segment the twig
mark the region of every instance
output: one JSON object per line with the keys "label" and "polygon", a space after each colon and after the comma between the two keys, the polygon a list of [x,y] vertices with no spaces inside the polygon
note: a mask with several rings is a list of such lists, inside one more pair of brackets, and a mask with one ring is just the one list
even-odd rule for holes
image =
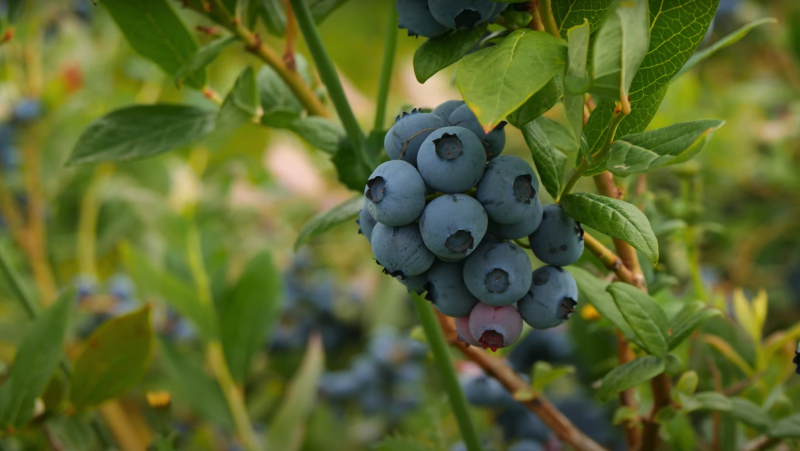
{"label": "twig", "polygon": [[385,27],[383,54],[380,74],[375,117],[373,130],[378,131],[383,130],[385,123],[386,110],[392,75],[398,39],[397,22],[398,14],[396,8],[390,5],[388,11]]}
{"label": "twig", "polygon": [[653,405],[649,414],[643,421],[644,425],[642,437],[642,442],[641,451],[652,451],[658,448],[659,436],[659,431],[660,425],[655,419],[658,412],[664,407],[668,405],[670,401],[671,381],[669,377],[666,373],[662,373],[651,380],[651,386],[653,393]]}
{"label": "twig", "polygon": [[545,30],[552,35],[557,38],[561,38],[555,19],[552,12],[551,0],[539,0],[539,11],[542,22]]}
{"label": "twig", "polygon": [[111,163],[103,163],[95,168],[93,179],[85,193],[81,203],[78,228],[77,253],[80,272],[84,275],[97,277],[96,264],[96,242],[97,222],[100,206],[97,194],[101,191],[104,184],[113,172],[114,168]]}
{"label": "twig", "polygon": [[284,0],[286,8],[286,20],[285,43],[283,58],[283,60],[289,70],[293,72],[297,72],[295,56],[295,43],[297,35],[294,10],[288,0]]}
{"label": "twig", "polygon": [[46,424],[42,424],[42,431],[43,431],[48,443],[53,451],[65,451],[61,443],[58,439],[53,433],[51,429]]}
{"label": "twig", "polygon": [[765,450],[781,442],[780,440],[775,438],[771,438],[764,436],[760,436],[745,445],[740,451],[756,451]]}
{"label": "twig", "polygon": [[635,279],[634,275],[616,254],[609,249],[588,233],[584,233],[584,241],[585,247],[601,261],[606,268],[614,272],[620,281],[627,283],[632,284]]}
{"label": "twig", "polygon": [[208,99],[215,103],[218,106],[222,106],[223,100],[219,93],[210,87],[206,86],[203,90],[203,96]]}
{"label": "twig", "polygon": [[[720,437],[722,417],[720,411],[714,411],[712,418],[712,438],[710,446],[713,451],[720,451]],[[722,392],[722,384],[720,372],[713,360],[714,359],[708,358],[708,364],[712,377],[715,391],[719,393]]]}
{"label": "twig", "polygon": [[[635,357],[630,347],[628,342],[620,331],[616,329],[617,349],[617,355],[620,366],[632,361]],[[637,449],[641,441],[641,435],[637,423],[625,423],[625,431],[626,443],[628,450],[633,450]],[[635,412],[637,408],[634,389],[630,388],[619,393],[620,405],[630,408]]]}

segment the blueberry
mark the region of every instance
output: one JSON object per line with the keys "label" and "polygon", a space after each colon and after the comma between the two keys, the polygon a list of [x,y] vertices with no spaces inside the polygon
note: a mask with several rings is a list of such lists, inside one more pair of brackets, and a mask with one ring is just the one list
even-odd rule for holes
{"label": "blueberry", "polygon": [[461,194],[441,196],[431,201],[425,209],[420,219],[420,229],[425,244],[435,255],[447,261],[462,260],[472,253],[474,249],[484,237],[488,223],[488,219],[482,206],[474,198]]}
{"label": "blueberry", "polygon": [[467,380],[462,384],[465,395],[469,403],[475,406],[482,407],[499,408],[513,405],[515,402],[510,393],[504,388],[500,382],[495,379],[484,374],[480,374]]}
{"label": "blueberry", "polygon": [[384,272],[394,277],[399,276],[403,278],[424,273],[432,264],[435,258],[425,245],[420,234],[419,226],[415,223],[400,227],[391,227],[380,223],[375,226],[372,236],[372,252],[378,263],[384,267]]}
{"label": "blueberry", "polygon": [[422,36],[428,38],[433,38],[445,33],[448,29],[434,19],[428,6],[428,0],[397,0],[396,5],[399,17],[399,28],[408,30],[409,36]]}
{"label": "blueberry", "polygon": [[504,129],[507,123],[502,122],[487,134],[477,118],[477,117],[467,105],[463,105],[453,111],[449,118],[449,123],[454,126],[458,126],[466,128],[473,132],[480,139],[483,144],[488,161],[495,158],[501,154],[505,145],[506,138]]}
{"label": "blueberry", "polygon": [[518,311],[513,305],[499,306],[494,306],[480,302],[477,305],[470,314],[469,325],[470,331],[473,337],[475,337],[483,348],[489,348],[493,351],[505,347],[512,345],[520,336],[522,329],[522,319]]}
{"label": "blueberry", "polygon": [[484,175],[477,187],[476,197],[485,208],[490,219],[495,222],[502,224],[514,224],[523,220],[537,209],[539,182],[537,177],[530,165],[519,157],[507,155],[490,161],[486,168]]}
{"label": "blueberry", "polygon": [[507,451],[544,451],[543,446],[537,441],[529,439],[524,439],[517,442],[511,447]]}
{"label": "blueberry", "polygon": [[538,227],[541,221],[543,208],[540,202],[536,202],[535,207],[523,220],[513,224],[502,224],[489,220],[488,231],[492,235],[502,239],[517,239],[526,237],[535,231]]}
{"label": "blueberry", "polygon": [[529,374],[536,361],[544,361],[550,363],[566,363],[572,352],[572,345],[569,335],[565,333],[562,329],[555,329],[544,331],[532,331],[522,338],[510,353],[507,358],[510,365],[517,371]]}
{"label": "blueberry", "polygon": [[515,244],[503,242],[495,243],[482,243],[466,261],[463,274],[465,283],[470,292],[483,302],[495,306],[502,306],[512,304],[524,296],[530,287],[531,281],[530,275],[531,267],[530,260],[523,250]]}
{"label": "blueberry", "polygon": [[544,442],[548,441],[552,434],[545,424],[534,414],[521,404],[515,403],[504,411],[497,417],[497,421],[503,429],[505,441],[511,441],[517,439],[529,439]]}
{"label": "blueberry", "polygon": [[425,208],[425,184],[416,169],[408,163],[401,161],[390,161],[380,164],[370,176],[365,189],[365,197],[368,201],[366,205],[372,217],[378,222],[388,226],[403,226],[416,220]]}
{"label": "blueberry", "polygon": [[464,342],[470,345],[477,346],[481,346],[479,342],[472,335],[469,328],[469,315],[455,318],[455,323],[457,335],[459,340]]}
{"label": "blueberry", "polygon": [[356,221],[359,226],[358,233],[363,234],[367,240],[367,241],[371,243],[371,239],[372,233],[374,227],[377,222],[372,216],[369,212],[368,207],[369,200],[365,198],[363,208],[359,213],[357,221]]}
{"label": "blueberry", "polygon": [[417,166],[426,184],[440,192],[451,194],[464,192],[473,187],[480,181],[486,166],[486,157],[480,141],[473,132],[461,127],[443,127],[430,134],[420,146],[417,158]]}
{"label": "blueberry", "polygon": [[426,297],[438,311],[445,315],[453,317],[462,317],[470,313],[478,301],[469,291],[464,283],[463,274],[463,263],[449,263],[437,260],[428,271],[428,282],[426,286],[427,293]]}
{"label": "blueberry", "polygon": [[325,373],[321,377],[318,385],[320,393],[327,398],[336,401],[341,401],[353,398],[358,395],[362,387],[362,382],[356,378],[351,370],[346,370],[342,371]]}
{"label": "blueberry", "polygon": [[799,344],[792,362],[798,366],[795,370],[795,374],[800,374],[800,344]]}
{"label": "blueberry", "polygon": [[428,0],[431,14],[440,23],[451,29],[461,29],[470,28],[488,20],[494,10],[494,3],[489,0]]}
{"label": "blueberry", "polygon": [[27,99],[23,99],[13,108],[13,116],[15,120],[23,122],[31,121],[37,118],[41,113],[41,106],[39,100]]}
{"label": "blueberry", "polygon": [[435,108],[431,113],[441,116],[445,121],[449,123],[449,119],[452,113],[458,108],[466,104],[465,102],[460,100],[449,100],[444,102]]}
{"label": "blueberry", "polygon": [[397,280],[407,288],[408,292],[414,292],[417,294],[421,294],[426,291],[425,285],[426,285],[428,280],[428,276],[427,272],[421,274],[413,276],[409,276],[404,278],[396,277],[396,281]]}
{"label": "blueberry", "polygon": [[532,251],[538,259],[549,265],[558,266],[567,266],[578,260],[583,253],[584,245],[584,232],[579,223],[566,215],[558,204],[550,204],[543,207],[542,220],[536,231],[530,235],[529,240]]}
{"label": "blueberry", "polygon": [[395,160],[401,159],[417,167],[417,156],[420,146],[433,131],[439,128],[447,126],[447,122],[438,115],[430,113],[423,113],[416,109],[409,113],[404,113],[396,118],[396,122],[388,131],[384,140],[384,145],[386,152],[390,159]]}
{"label": "blueberry", "polygon": [[525,321],[535,329],[545,329],[557,326],[564,322],[575,310],[577,304],[578,294],[577,286],[574,278],[560,267],[550,266],[543,266],[532,273],[532,281],[529,292],[519,301],[518,306],[520,313]]}

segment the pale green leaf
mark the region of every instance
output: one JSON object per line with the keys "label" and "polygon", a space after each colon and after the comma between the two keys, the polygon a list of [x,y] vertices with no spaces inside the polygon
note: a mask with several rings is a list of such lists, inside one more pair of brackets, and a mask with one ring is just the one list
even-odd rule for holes
{"label": "pale green leaf", "polygon": [[682,404],[682,411],[686,413],[698,410],[708,410],[724,412],[730,412],[733,407],[732,401],[722,394],[716,392],[709,391],[696,393],[694,396],[680,396]]}
{"label": "pale green leaf", "polygon": [[517,128],[521,128],[525,125],[538,118],[543,114],[550,110],[559,100],[562,96],[563,90],[563,78],[560,72],[556,74],[547,84],[530,98],[521,106],[507,116],[507,121]]}
{"label": "pale green leaf", "polygon": [[537,121],[531,121],[521,129],[526,142],[529,148],[541,181],[545,188],[554,199],[560,194],[563,180],[566,162],[566,156],[554,148],[548,140],[547,137]]}
{"label": "pale green leaf", "polygon": [[423,83],[436,73],[461,59],[471,50],[481,38],[486,29],[486,25],[462,30],[448,32],[442,36],[427,40],[417,48],[413,60],[414,71],[418,82]]}
{"label": "pale green leaf", "polygon": [[575,151],[579,146],[576,145],[577,140],[570,128],[557,121],[545,116],[540,116],[535,120],[541,128],[553,146],[560,151],[569,153]]}
{"label": "pale green leaf", "polygon": [[355,219],[359,212],[363,208],[364,200],[363,194],[355,197],[324,212],[317,214],[307,222],[302,228],[294,245],[295,250],[313,238],[321,235],[338,225]]}
{"label": "pale green leaf", "polygon": [[644,292],[630,285],[620,282],[616,282],[609,285],[607,291],[611,294],[621,313],[648,353],[661,357],[667,356],[668,348],[667,343],[668,338],[667,321],[666,315],[660,305]]}
{"label": "pale green leaf", "polygon": [[722,312],[713,308],[707,308],[705,304],[697,300],[686,305],[669,323],[669,329],[671,333],[669,339],[669,349],[672,350],[685,340],[693,332],[704,324],[709,319],[716,316],[721,316]]}
{"label": "pale green leaf", "polygon": [[178,87],[187,76],[203,70],[207,66],[213,62],[225,48],[237,42],[237,38],[233,36],[220,38],[200,48],[178,69],[174,76],[174,81]]}
{"label": "pale green leaf", "polygon": [[[569,80],[573,78],[582,79],[586,77],[590,31],[588,19],[583,24],[569,29],[567,33],[569,43],[568,56],[567,79]],[[580,147],[580,138],[582,134],[584,119],[584,93],[572,93],[566,90],[564,94],[564,102],[565,110],[568,122],[572,128],[575,139],[575,145]]]}
{"label": "pale green leaf", "polygon": [[535,363],[532,372],[531,383],[533,390],[540,392],[549,385],[558,380],[566,376],[575,372],[575,368],[572,366],[563,366],[555,368],[548,363],[540,360]]}
{"label": "pale green leaf", "polygon": [[226,97],[219,111],[216,121],[216,131],[231,131],[236,129],[241,126],[250,122],[256,117],[259,99],[255,77],[253,69],[248,66],[239,76],[230,92]]}
{"label": "pale green leaf", "polygon": [[768,430],[772,426],[773,422],[767,413],[758,405],[747,399],[739,397],[733,397],[729,399],[732,403],[732,414],[735,419],[761,432]]}
{"label": "pale green leaf", "polygon": [[285,35],[286,27],[286,14],[283,7],[284,3],[282,0],[260,0],[262,4],[260,11],[263,22],[268,32],[275,36],[281,37]]}
{"label": "pale green leaf", "polygon": [[316,116],[306,116],[302,117],[292,113],[274,113],[269,116],[263,116],[261,122],[265,125],[289,130],[295,133],[313,147],[323,151],[329,154],[336,154],[341,148],[346,138],[345,132],[341,126],[328,119]]}
{"label": "pale green leaf", "polygon": [[604,402],[622,391],[636,386],[642,383],[646,382],[664,372],[664,364],[663,359],[653,356],[643,356],[625,364],[617,367],[606,375],[603,379],[598,394],[600,400]]}
{"label": "pale green leaf", "polygon": [[783,438],[800,439],[800,413],[797,413],[790,416],[778,420],[774,427],[768,432],[768,435],[773,438]]}
{"label": "pale green leaf", "polygon": [[556,1],[552,1],[552,12],[558,29],[563,37],[566,31],[573,27],[581,25],[586,20],[588,20],[591,30],[597,30],[602,22],[605,16],[611,0],[560,0]]}
{"label": "pale green leaf", "polygon": [[756,372],[728,342],[717,336],[713,335],[704,335],[703,340],[725,357],[729,361],[734,364],[747,376],[751,376]]}

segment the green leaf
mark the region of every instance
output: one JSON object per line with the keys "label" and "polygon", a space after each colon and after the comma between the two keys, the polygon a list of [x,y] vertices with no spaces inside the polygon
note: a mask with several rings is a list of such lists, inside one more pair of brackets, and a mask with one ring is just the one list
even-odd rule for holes
{"label": "green leaf", "polygon": [[725,123],[721,120],[702,120],[690,122],[680,123],[654,130],[636,134],[627,135],[615,140],[610,149],[607,166],[609,171],[617,175],[622,176],[643,172],[669,165],[677,164],[685,162],[697,155],[705,146],[716,131]]}
{"label": "green leaf", "polygon": [[796,414],[786,417],[778,421],[773,428],[769,431],[768,435],[773,438],[785,438],[800,439],[800,413],[796,413]]}
{"label": "green leaf", "polygon": [[137,311],[111,319],[96,329],[88,339],[76,362],[71,382],[70,401],[78,411],[99,405],[108,400],[116,398],[127,392],[144,376],[150,361],[153,342],[153,330],[151,322],[151,309],[149,305]]}
{"label": "green leaf", "polygon": [[17,21],[24,11],[25,9],[26,0],[9,0],[7,6],[7,16],[9,23],[13,23]]}
{"label": "green leaf", "polygon": [[414,438],[401,436],[394,436],[384,439],[375,449],[378,451],[434,451],[436,449]]}
{"label": "green leaf", "polygon": [[695,66],[709,57],[718,51],[737,42],[749,33],[753,29],[761,25],[769,23],[777,23],[776,18],[762,18],[747,24],[724,37],[710,46],[692,55],[689,59],[683,66],[678,73],[673,76],[672,80],[677,79]]}
{"label": "green leaf", "polygon": [[316,402],[317,384],[324,368],[324,352],[320,336],[316,334],[310,337],[303,360],[297,372],[288,386],[285,396],[270,425],[270,432],[268,436],[269,449],[288,451],[297,451],[302,444],[304,436],[305,422],[312,411]]}
{"label": "green leaf", "polygon": [[252,121],[257,114],[259,99],[255,77],[253,69],[248,67],[240,74],[231,90],[225,99],[221,107],[216,120],[216,130],[227,131],[231,131]]}
{"label": "green leaf", "polygon": [[578,148],[574,134],[569,128],[558,121],[549,118],[545,116],[541,116],[535,120],[555,148],[563,152],[573,152]]}
{"label": "green leaf", "polygon": [[195,290],[189,285],[162,268],[156,267],[147,256],[125,243],[121,247],[122,260],[131,276],[137,283],[137,287],[145,294],[151,296],[155,295],[167,303],[183,316],[193,321],[199,332],[207,338],[216,337],[216,325],[214,316],[209,307],[202,304],[198,298]]}
{"label": "green leaf", "polygon": [[339,181],[350,189],[358,192],[363,193],[364,187],[369,177],[373,170],[365,164],[349,140],[341,140],[338,150],[331,160],[336,167]]}
{"label": "green leaf", "polygon": [[722,394],[716,392],[708,391],[698,393],[693,396],[680,395],[680,398],[682,406],[682,411],[686,413],[692,412],[698,410],[709,410],[725,412],[730,412],[733,407],[733,403],[726,397]]}
{"label": "green leaf", "polygon": [[53,415],[47,420],[46,425],[49,432],[52,433],[64,450],[77,451],[93,451],[98,449],[96,436],[86,415],[63,416],[59,415]]}
{"label": "green leaf", "polygon": [[274,70],[269,65],[264,65],[258,72],[257,79],[260,101],[263,110],[262,123],[271,115],[275,113],[291,113],[298,114],[302,113],[304,109],[302,104],[295,96],[292,91]]}
{"label": "green leaf", "polygon": [[[100,2],[105,6],[133,49],[159,66],[168,74],[174,76],[190,60],[197,50],[198,46],[192,35],[166,0],[140,0],[133,2],[126,0],[104,0]],[[205,69],[192,71],[184,80],[189,86],[199,89],[205,85],[206,79]]]}
{"label": "green leaf", "polygon": [[533,95],[545,86],[550,79],[566,65],[567,49],[565,42],[543,32],[526,29],[520,29],[510,34],[499,45],[486,48],[470,54],[461,60],[457,73],[457,84],[463,98],[486,128],[492,128],[510,113],[518,108]]}
{"label": "green leaf", "polygon": [[647,54],[650,37],[648,6],[646,0],[616,0],[611,6],[594,42],[593,63],[593,74],[590,92],[619,100],[622,104],[622,110],[627,114],[631,111],[628,97],[629,90],[638,69]]}
{"label": "green leaf", "polygon": [[669,349],[672,350],[690,336],[692,332],[698,328],[709,319],[716,316],[721,316],[722,312],[713,308],[706,308],[705,304],[699,301],[695,301],[688,304],[670,321],[669,328],[671,332],[669,339]]}
{"label": "green leaf", "polygon": [[249,261],[236,285],[228,295],[223,298],[219,305],[220,334],[229,368],[235,380],[242,382],[247,374],[253,357],[262,349],[264,342],[281,310],[281,281],[280,274],[273,263],[271,255],[267,252],[261,252]]}
{"label": "green leaf", "polygon": [[341,126],[327,119],[316,116],[309,116],[301,117],[292,113],[274,113],[269,116],[263,116],[261,122],[265,125],[290,130],[298,135],[313,147],[330,154],[336,154],[341,147],[343,142],[347,137]]}
{"label": "green leaf", "polygon": [[225,48],[237,42],[237,38],[233,36],[220,38],[198,49],[177,71],[174,76],[174,83],[179,87],[185,78],[189,75],[201,71],[215,60]]}
{"label": "green leaf", "polygon": [[564,1],[552,1],[552,12],[559,31],[563,36],[565,31],[582,24],[584,20],[588,20],[591,30],[597,30],[602,22],[605,16],[611,0],[568,0]]}
{"label": "green leaf", "polygon": [[589,193],[573,193],[561,198],[561,204],[565,212],[575,220],[611,237],[621,239],[643,253],[655,265],[659,259],[658,241],[650,226],[648,219],[642,212],[633,205],[629,203],[600,195]]}
{"label": "green leaf", "polygon": [[54,303],[41,314],[31,325],[18,347],[9,376],[0,388],[0,428],[21,427],[29,421],[33,414],[35,401],[45,389],[63,355],[63,346],[67,331],[73,301],[75,297],[75,291],[71,289],[62,293]]}
{"label": "green leaf", "polygon": [[[589,46],[590,30],[588,20],[584,20],[584,24],[569,29],[567,33],[569,42],[567,76],[567,80],[578,79],[584,79],[587,75],[587,62]],[[575,145],[580,146],[580,138],[582,134],[584,119],[584,96],[583,92],[577,93],[571,93],[568,88],[564,95],[564,103],[566,115],[575,137]]]}
{"label": "green leaf", "polygon": [[606,402],[614,396],[622,391],[648,381],[653,378],[664,372],[664,363],[661,358],[653,356],[643,356],[616,368],[610,372],[603,378],[598,395],[601,401]]}
{"label": "green leaf", "polygon": [[683,373],[676,384],[673,393],[674,397],[677,397],[678,394],[683,394],[688,396],[692,396],[695,392],[699,381],[698,375],[694,370],[690,370]]}
{"label": "green leaf", "polygon": [[295,250],[315,237],[322,235],[336,226],[349,221],[354,220],[363,207],[364,203],[364,198],[362,194],[355,197],[324,212],[317,214],[304,224],[295,242],[294,247]]}
{"label": "green leaf", "polygon": [[344,4],[348,0],[307,0],[313,19],[318,24],[320,23],[338,8]]}
{"label": "green leaf", "polygon": [[553,148],[537,121],[532,121],[522,127],[522,133],[529,148],[541,181],[547,191],[554,199],[560,195],[566,162],[566,155]]}
{"label": "green leaf", "polygon": [[261,0],[262,6],[260,10],[262,19],[267,30],[271,34],[275,36],[281,37],[285,35],[286,27],[286,15],[283,6],[282,0]]}
{"label": "green leaf", "polygon": [[427,40],[417,48],[413,60],[414,71],[418,82],[423,83],[436,73],[461,59],[478,43],[486,29],[486,25],[462,30],[449,32],[442,36]]}
{"label": "green leaf", "polygon": [[190,106],[166,104],[153,105],[137,105],[116,110],[92,122],[80,136],[72,152],[67,164],[73,165],[113,161],[133,160],[152,157],[188,144],[213,131],[216,112]]}
{"label": "green leaf", "polygon": [[549,385],[567,375],[575,373],[575,368],[572,366],[564,366],[556,368],[544,361],[537,361],[534,366],[532,373],[532,380],[531,385],[534,390],[540,392]]}
{"label": "green leaf", "polygon": [[663,358],[668,353],[667,338],[667,321],[665,313],[659,304],[644,292],[630,285],[618,281],[609,285],[607,290],[612,296],[617,306],[627,322],[642,344],[645,350],[649,353]]}
{"label": "green leaf", "polygon": [[747,399],[738,397],[729,398],[732,403],[732,414],[735,419],[751,427],[760,432],[768,431],[773,423],[768,414],[758,405]]}
{"label": "green leaf", "polygon": [[537,92],[521,106],[508,115],[507,121],[519,129],[525,125],[538,118],[543,114],[550,110],[559,100],[562,96],[563,88],[563,76],[559,73],[556,74],[542,89]]}

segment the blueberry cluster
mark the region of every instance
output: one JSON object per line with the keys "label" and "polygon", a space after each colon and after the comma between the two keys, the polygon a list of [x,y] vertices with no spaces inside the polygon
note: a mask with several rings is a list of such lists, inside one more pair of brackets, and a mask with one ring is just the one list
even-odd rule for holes
{"label": "blueberry cluster", "polygon": [[440,36],[451,30],[462,30],[493,22],[507,7],[508,3],[496,3],[490,0],[397,0],[396,4],[399,17],[399,28],[407,29],[409,36],[422,36],[428,38],[432,38]]}
{"label": "blueberry cluster", "polygon": [[[460,101],[447,101],[428,113],[417,110],[399,116],[385,137],[385,149],[391,160],[382,164],[371,174],[364,190],[365,200],[358,221],[360,230],[371,244],[374,257],[385,273],[395,277],[411,291],[427,293],[426,298],[444,315],[455,317],[459,335],[466,343],[494,350],[511,345],[520,337],[523,320],[536,329],[554,328],[568,318],[576,306],[578,288],[573,278],[560,267],[575,262],[583,252],[583,232],[579,224],[569,217],[555,204],[542,207],[538,197],[539,180],[530,165],[516,156],[501,155],[507,138],[502,124],[487,132],[467,105]],[[534,254],[547,265],[531,273],[531,263],[525,251],[512,240],[528,237]]]}

